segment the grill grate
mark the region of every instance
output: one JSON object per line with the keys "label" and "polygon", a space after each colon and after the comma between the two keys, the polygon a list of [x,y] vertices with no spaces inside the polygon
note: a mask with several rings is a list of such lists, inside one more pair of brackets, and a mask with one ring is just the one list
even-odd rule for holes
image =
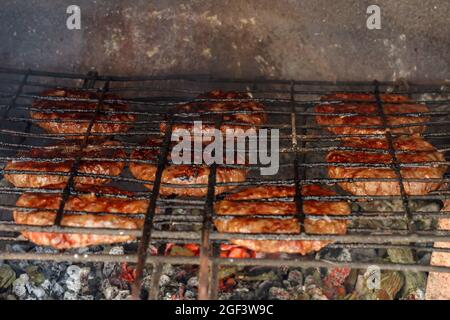
{"label": "grill grate", "polygon": [[[313,120],[316,113],[312,109],[322,95],[337,92],[364,92],[374,94],[383,125],[387,125],[380,94],[386,92],[406,94],[415,102],[425,103],[431,111],[426,114],[430,121],[419,123],[429,127],[422,136],[447,156],[450,149],[450,132],[446,129],[450,121],[450,104],[448,88],[442,84],[424,85],[389,82],[347,82],[293,81],[262,79],[224,79],[201,75],[130,77],[104,76],[93,73],[84,75],[0,68],[0,175],[6,173],[4,166],[7,161],[18,159],[17,152],[63,140],[65,135],[46,133],[36,125],[38,121],[29,117],[29,112],[37,109],[30,106],[33,99],[44,99],[38,94],[48,88],[81,88],[101,92],[100,98],[88,101],[96,103],[96,108],[88,122],[88,128],[77,156],[63,160],[74,160],[71,171],[57,173],[70,179],[64,191],[48,189],[16,188],[4,183],[0,184],[0,259],[27,259],[32,260],[126,262],[137,263],[137,278],[134,288],[134,297],[139,297],[140,285],[146,265],[153,265],[153,276],[149,298],[157,299],[159,278],[163,263],[200,265],[199,298],[217,297],[218,269],[223,265],[297,266],[306,267],[339,267],[366,268],[374,263],[357,261],[343,262],[326,260],[318,254],[301,257],[293,255],[281,262],[279,258],[231,259],[218,257],[218,245],[231,239],[278,240],[335,240],[328,249],[387,248],[410,248],[417,252],[450,251],[446,249],[433,248],[433,241],[450,241],[450,232],[432,228],[424,229],[418,224],[419,219],[450,217],[450,212],[441,212],[437,209],[420,210],[411,206],[411,202],[438,203],[450,198],[449,191],[442,189],[423,196],[408,196],[400,182],[400,196],[352,196],[341,191],[335,196],[302,196],[302,186],[313,184],[330,185],[340,182],[371,181],[375,179],[329,179],[324,171],[330,164],[323,161],[323,156],[330,150],[354,150],[337,146],[342,137],[386,137],[389,143],[388,150],[366,150],[390,154],[393,159],[393,164],[331,164],[336,166],[383,167],[395,169],[395,179],[377,179],[377,181],[406,181],[429,182],[434,179],[404,179],[400,174],[400,169],[405,166],[449,165],[450,161],[406,164],[398,162],[392,144],[395,134],[337,135],[329,134]],[[256,175],[259,165],[248,165],[252,173],[245,183],[216,183],[217,165],[212,165],[207,185],[189,185],[189,187],[208,188],[205,198],[173,198],[160,196],[161,178],[167,159],[173,120],[179,122],[187,113],[168,113],[169,108],[186,102],[213,100],[193,98],[198,94],[217,88],[225,90],[250,91],[256,96],[252,99],[265,104],[269,120],[265,128],[276,128],[280,130],[280,173],[272,178]],[[214,188],[229,185],[248,186],[283,185],[296,187],[295,198],[276,201],[295,201],[298,221],[302,226],[306,218],[315,218],[303,212],[303,201],[308,200],[334,201],[339,200],[349,201],[356,209],[347,218],[351,225],[346,235],[268,234],[221,234],[214,229],[214,204],[217,199]],[[113,184],[134,192],[134,195],[120,195],[119,197],[150,200],[147,215],[137,214],[128,216],[144,218],[143,230],[67,227],[60,224],[64,214],[87,214],[84,212],[63,210],[68,196],[83,193],[73,188],[74,177],[94,177],[111,179]],[[131,177],[126,171],[117,177],[77,172],[80,161],[89,160],[135,162],[151,163],[147,160],[85,157],[80,154],[92,136],[104,136],[122,141],[122,148],[129,154],[145,138],[159,135],[159,123],[169,120],[156,164],[157,170],[152,193],[145,189],[142,184],[150,182]],[[79,255],[69,251],[55,254],[5,251],[4,244],[24,241],[17,233],[24,230],[52,232],[131,235],[139,238],[137,250],[126,255],[87,254]],[[63,201],[56,211],[57,217],[53,226],[35,226],[17,225],[11,221],[11,212],[16,209],[15,200],[23,191],[61,193]],[[116,101],[128,104],[129,111],[107,111],[111,113],[132,114],[137,117],[133,129],[127,132],[104,134],[91,132],[94,123],[124,123],[96,119],[103,103]],[[148,254],[150,243],[196,243],[200,245],[200,257],[177,257]],[[381,269],[450,272],[450,268],[416,263],[410,264],[376,263]],[[406,226],[401,228],[372,229],[351,224],[363,221],[396,221],[406,218]],[[377,211],[361,208],[361,202],[384,200],[401,202],[400,208]],[[223,122],[223,113],[210,112],[211,121],[218,129]],[[200,215],[173,213],[177,210],[201,211]],[[120,94],[120,100],[106,100],[106,93]],[[163,226],[195,227],[188,230],[178,231]],[[9,171],[9,173],[40,174],[37,171]],[[284,219],[288,217],[274,215],[266,218]],[[444,184],[449,183],[449,175],[444,175]],[[50,161],[43,158],[33,158],[33,161]],[[219,165],[223,167],[240,167],[240,165]],[[342,219],[342,216],[333,216],[328,219]],[[420,112],[410,116],[424,116]],[[376,126],[358,126],[366,129]],[[225,220],[233,216],[220,216]],[[118,196],[111,193],[102,196]],[[415,124],[392,126],[403,127]],[[56,162],[62,159],[51,159]]]}

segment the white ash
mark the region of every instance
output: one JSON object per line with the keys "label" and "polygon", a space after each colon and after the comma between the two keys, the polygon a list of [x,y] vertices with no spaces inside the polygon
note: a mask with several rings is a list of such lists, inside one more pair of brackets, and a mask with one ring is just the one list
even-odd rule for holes
{"label": "white ash", "polygon": [[199,283],[198,277],[196,276],[189,278],[189,280],[187,282],[187,286],[192,287],[198,287]]}
{"label": "white ash", "polygon": [[[103,273],[105,277],[110,277],[113,273],[117,271],[118,265],[117,263],[111,262],[105,262],[103,266]],[[111,255],[122,255],[124,254],[124,250],[123,246],[114,246],[107,252]]]}
{"label": "white ash", "polygon": [[299,270],[293,270],[289,272],[288,277],[288,281],[295,284],[302,284],[303,282],[303,275],[301,271]]}
{"label": "white ash", "polygon": [[159,283],[160,286],[163,287],[169,284],[171,281],[170,277],[167,275],[162,274],[160,278]]}
{"label": "white ash", "polygon": [[29,281],[29,278],[27,274],[21,274],[13,283],[13,291],[16,296],[20,299],[21,298],[25,298],[27,294],[26,284],[27,285]]}
{"label": "white ash", "polygon": [[269,297],[270,299],[281,300],[290,300],[291,295],[290,295],[288,291],[282,288],[277,287],[273,287],[269,289]]}

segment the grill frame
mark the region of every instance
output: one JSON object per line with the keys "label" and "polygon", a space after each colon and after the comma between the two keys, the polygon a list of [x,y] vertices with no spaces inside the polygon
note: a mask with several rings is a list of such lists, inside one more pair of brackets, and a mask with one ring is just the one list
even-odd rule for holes
{"label": "grill frame", "polygon": [[[20,136],[19,143],[0,142],[2,150],[34,146],[22,143],[32,134],[28,132],[36,121],[30,118],[8,117],[10,111],[22,108],[29,110],[33,109],[17,103],[19,99],[37,99],[37,95],[23,92],[25,87],[54,88],[56,80],[80,80],[80,86],[75,88],[93,89],[97,83],[103,83],[97,105],[79,151],[85,147],[90,137],[94,135],[127,137],[132,135],[143,136],[160,134],[158,130],[115,134],[95,134],[90,132],[102,105],[105,101],[104,96],[107,92],[121,93],[134,90],[147,91],[148,87],[110,87],[110,84],[183,81],[196,84],[205,83],[216,88],[228,85],[251,88],[252,93],[287,95],[286,99],[258,98],[251,99],[271,105],[268,113],[289,116],[290,124],[272,126],[291,132],[279,135],[282,140],[290,141],[292,147],[281,151],[293,155],[293,179],[276,179],[272,181],[251,180],[237,185],[265,185],[269,183],[280,185],[296,185],[295,200],[299,224],[303,224],[305,217],[312,218],[303,212],[303,200],[321,200],[326,201],[339,200],[354,201],[360,199],[397,199],[403,202],[404,209],[398,215],[406,214],[409,229],[396,232],[389,230],[384,231],[362,230],[361,234],[332,235],[280,234],[221,234],[214,230],[213,221],[215,217],[213,206],[216,199],[214,191],[216,186],[233,185],[225,183],[216,183],[216,165],[211,166],[207,187],[208,191],[205,200],[174,199],[174,203],[180,200],[180,208],[190,204],[193,209],[203,209],[204,214],[194,219],[201,219],[201,232],[168,231],[154,230],[154,223],[165,216],[156,214],[156,207],[174,208],[167,199],[161,199],[158,194],[162,172],[166,164],[172,127],[167,125],[162,150],[156,164],[158,169],[154,185],[154,192],[139,192],[132,198],[144,198],[150,201],[143,230],[81,228],[59,226],[64,213],[78,214],[64,210],[65,201],[73,193],[73,181],[75,176],[87,176],[106,177],[110,179],[143,184],[141,179],[85,174],[76,171],[80,160],[100,160],[117,161],[122,159],[83,158],[80,154],[74,158],[74,163],[68,175],[69,182],[63,192],[63,199],[57,213],[55,226],[22,226],[0,220],[0,231],[16,231],[75,232],[105,234],[115,234],[119,232],[140,237],[137,254],[112,256],[95,254],[75,255],[68,253],[47,254],[35,253],[0,252],[0,259],[27,259],[32,260],[126,262],[137,263],[137,278],[133,288],[134,295],[138,298],[144,267],[153,264],[154,274],[161,275],[162,263],[183,264],[198,264],[200,268],[199,298],[217,298],[217,273],[221,264],[279,266],[281,261],[275,258],[235,259],[217,257],[217,243],[232,239],[321,240],[334,240],[338,242],[328,246],[337,248],[354,247],[396,247],[409,248],[419,251],[447,251],[443,249],[430,247],[430,241],[450,241],[450,232],[433,230],[429,232],[414,230],[414,218],[420,216],[450,217],[450,212],[444,214],[436,212],[417,212],[409,209],[409,200],[430,199],[442,200],[450,198],[450,192],[440,191],[424,196],[409,196],[405,194],[400,173],[401,164],[396,160],[391,134],[357,135],[364,137],[387,137],[389,144],[388,151],[394,159],[392,167],[396,172],[401,188],[401,195],[384,197],[339,195],[318,197],[301,195],[302,185],[315,183],[327,184],[345,181],[341,179],[306,179],[306,169],[318,166],[329,166],[326,162],[305,163],[306,153],[317,151],[316,147],[308,148],[307,144],[323,138],[337,141],[346,135],[322,134],[318,137],[308,133],[309,130],[324,130],[324,126],[308,124],[306,118],[318,114],[307,110],[318,100],[297,100],[297,96],[321,95],[332,92],[366,92],[374,94],[383,125],[387,125],[380,94],[392,87],[394,93],[413,95],[422,94],[450,94],[445,84],[407,84],[400,82],[350,82],[304,81],[265,79],[225,79],[202,75],[138,76],[130,77],[102,76],[92,72],[86,75],[0,68],[0,85],[6,81],[8,85],[17,85],[8,105],[0,105],[1,121],[20,122],[25,120],[26,124],[24,131],[1,130],[0,135]],[[148,256],[148,247],[153,239],[160,241],[191,242],[200,243],[200,257]],[[302,267],[339,267],[366,268],[374,263],[328,261],[300,258],[283,260],[284,265]],[[148,107],[159,105],[167,108],[194,100],[170,96],[113,100]],[[450,272],[450,268],[412,264],[387,264],[378,264],[381,269]],[[427,115],[431,117],[450,114],[450,99],[440,101],[430,100],[422,101],[428,105],[446,104],[448,111],[430,111]],[[24,191],[61,192],[56,190],[14,188],[0,187],[0,194],[18,194]],[[385,219],[386,215],[379,212],[366,216],[361,211],[359,215],[350,215],[347,219]],[[425,139],[450,136],[450,132],[441,131],[422,134]],[[166,113],[130,110],[117,112],[132,113],[142,116],[151,114],[166,117]],[[153,280],[149,298],[156,299],[158,292],[158,275]],[[62,135],[42,133],[37,137],[53,140],[64,140]],[[175,86],[170,92],[194,95],[194,90],[179,89]],[[211,111],[217,129],[222,122],[221,116]],[[30,81],[31,77],[50,78],[50,83]],[[188,223],[194,217],[179,215],[178,219]],[[281,104],[286,110],[272,110],[272,104]],[[128,151],[135,149],[136,143],[120,147]],[[0,157],[1,162],[19,158],[14,156]],[[20,80],[6,80],[5,76],[20,76]],[[169,124],[174,117],[186,115],[169,113]],[[158,120],[137,123],[143,125],[158,123]],[[9,210],[14,208],[0,204],[0,209]],[[371,91],[359,91],[360,88],[371,88]],[[427,182],[431,179],[412,179],[418,181]],[[259,88],[272,85],[275,89]],[[337,87],[336,91],[325,89],[330,87]],[[193,99],[197,101],[208,101],[212,99]],[[446,153],[450,148],[438,149]],[[447,175],[443,180],[447,183],[450,179]],[[168,221],[172,221],[173,216],[167,216]],[[6,98],[2,90],[0,98]],[[270,216],[279,219],[286,216]],[[49,160],[32,158],[37,161]]]}

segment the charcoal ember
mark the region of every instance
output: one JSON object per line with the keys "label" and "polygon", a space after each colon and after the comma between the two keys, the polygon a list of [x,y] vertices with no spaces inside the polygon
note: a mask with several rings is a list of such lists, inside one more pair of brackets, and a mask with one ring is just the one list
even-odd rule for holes
{"label": "charcoal ember", "polygon": [[375,249],[365,248],[356,248],[351,250],[351,253],[353,261],[368,262],[377,262],[381,260],[382,259],[380,253],[379,255]]}
{"label": "charcoal ember", "polygon": [[122,278],[121,278],[119,274],[118,276],[110,278],[109,280],[110,284],[117,287],[121,290],[125,290],[129,288],[129,282]]}
{"label": "charcoal ember", "polygon": [[193,287],[198,287],[199,283],[199,280],[197,276],[196,276],[189,278],[187,282],[187,286],[192,288]]}
{"label": "charcoal ember", "polygon": [[25,246],[24,246],[20,244],[13,244],[11,245],[9,244],[5,246],[8,251],[14,252],[23,253],[27,251]]}
{"label": "charcoal ember", "polygon": [[168,300],[182,300],[186,297],[184,297],[185,291],[185,286],[183,283],[171,282],[169,284],[164,287],[160,288],[163,292],[163,299]]}
{"label": "charcoal ember", "polygon": [[53,281],[50,292],[51,296],[55,298],[56,299],[62,299],[64,294],[65,290],[62,285],[58,282],[57,281]]}
{"label": "charcoal ember", "polygon": [[72,265],[67,268],[66,272],[69,278],[76,279],[78,279],[80,277],[81,269],[79,266],[76,265]]}
{"label": "charcoal ember", "polygon": [[[47,279],[61,279],[65,277],[66,277],[66,271],[68,267],[70,264],[62,262],[55,263],[53,262],[40,262],[36,264],[35,265],[39,266],[40,270],[43,274],[46,280]],[[22,269],[25,270],[26,267]]]}
{"label": "charcoal ember", "polygon": [[328,297],[324,294],[322,289],[314,286],[309,286],[308,288],[307,286],[306,292],[310,300],[328,300]]}
{"label": "charcoal ember", "polygon": [[218,297],[218,300],[231,300],[233,294],[230,292],[221,292]]}
{"label": "charcoal ember", "polygon": [[152,281],[152,275],[150,274],[151,275],[146,275],[143,277],[142,284],[142,289],[148,292],[150,290]]}
{"label": "charcoal ember", "polygon": [[293,285],[298,284],[302,284],[303,282],[303,275],[301,271],[299,270],[291,270],[288,275],[288,281],[290,281]]}
{"label": "charcoal ember", "polygon": [[[356,228],[383,229],[407,229],[407,217],[390,217],[389,212],[404,212],[404,206],[402,200],[375,200],[373,201],[361,201],[353,208],[355,212],[359,211],[366,212],[383,212],[385,217],[382,219],[356,219],[350,223],[351,227]],[[441,202],[432,200],[409,200],[409,207],[411,211],[426,212],[439,212],[442,206]],[[417,226],[423,230],[430,229],[435,219],[431,218],[420,218],[416,220]]]}
{"label": "charcoal ember", "polygon": [[64,294],[63,299],[66,300],[79,300],[78,298],[78,294],[76,292],[70,291],[65,291]]}
{"label": "charcoal ember", "polygon": [[221,279],[227,278],[232,276],[237,273],[238,269],[237,267],[231,266],[222,266],[218,271],[218,278]]}
{"label": "charcoal ember", "polygon": [[186,292],[184,294],[185,299],[190,300],[195,300],[197,296],[197,295],[194,291],[188,290],[186,290]]}
{"label": "charcoal ember", "polygon": [[359,276],[355,287],[355,291],[345,298],[353,300],[357,299],[362,300],[392,300],[396,298],[404,283],[404,279],[400,272],[394,271],[382,271],[381,274],[380,284],[379,288],[374,288],[368,285],[368,276],[367,274]]}
{"label": "charcoal ember", "polygon": [[[413,300],[423,300],[425,296],[425,292],[427,277],[424,272],[420,272],[404,271],[402,274],[404,278],[404,285],[402,289],[401,296],[402,299]],[[389,258],[392,263],[409,264],[416,264],[415,258],[411,249],[399,249],[391,248],[387,250]]]}
{"label": "charcoal ember", "polygon": [[278,287],[271,287],[269,290],[269,297],[270,299],[281,300],[290,300],[291,298],[291,296],[288,291],[282,288]]}
{"label": "charcoal ember", "polygon": [[161,275],[161,276],[159,280],[159,286],[162,287],[166,286],[166,285],[170,284],[171,280],[171,279],[168,275],[164,275],[165,274]]}
{"label": "charcoal ember", "polygon": [[72,292],[76,295],[82,295],[89,291],[89,280],[90,268],[86,267],[81,268],[76,265],[72,265],[67,268],[66,272],[67,276],[65,283],[67,290]]}
{"label": "charcoal ember", "polygon": [[27,274],[23,273],[25,274],[21,274],[13,283],[13,293],[20,299],[22,299],[26,297],[27,295],[27,290],[26,286],[29,282],[29,278]]}
{"label": "charcoal ember", "polygon": [[6,289],[10,287],[16,279],[16,274],[14,270],[8,265],[7,264],[4,264],[0,265],[0,290]]}
{"label": "charcoal ember", "polygon": [[108,286],[103,290],[103,294],[106,300],[113,300],[118,294],[120,290],[116,287],[112,286]]}
{"label": "charcoal ember", "polygon": [[257,274],[253,273],[248,275],[245,271],[237,275],[236,278],[240,280],[247,281],[266,281],[264,280],[276,281],[280,279],[284,276],[283,272],[281,276],[272,270],[270,270],[270,271],[262,273]]}
{"label": "charcoal ember", "polygon": [[255,299],[254,291],[253,293],[249,288],[245,287],[238,287],[233,291],[233,295],[231,295],[231,299],[236,299],[243,300],[241,299],[251,300]]}
{"label": "charcoal ember", "polygon": [[116,296],[115,296],[114,300],[130,300],[131,298],[131,294],[129,290],[120,290]]}
{"label": "charcoal ember", "polygon": [[[113,273],[118,272],[118,269],[120,269],[120,264],[111,262],[107,262],[103,264],[103,270],[102,270],[105,277],[110,277]],[[124,250],[123,246],[114,246],[108,250],[108,254],[113,255],[122,255],[124,254]]]}
{"label": "charcoal ember", "polygon": [[268,280],[260,282],[256,289],[256,296],[263,298],[268,298],[269,294],[269,290],[273,287],[273,281]]}
{"label": "charcoal ember", "polygon": [[46,298],[47,294],[43,287],[30,286],[28,290],[36,299],[42,299]]}
{"label": "charcoal ember", "polygon": [[75,292],[73,293],[77,293],[81,290],[81,286],[82,288],[81,282],[79,278],[71,278],[69,277],[66,281],[66,283],[65,283],[68,290]]}
{"label": "charcoal ember", "polygon": [[311,300],[328,300],[328,298],[324,292],[322,288],[323,284],[320,273],[316,268],[316,270],[307,276],[305,278],[304,284],[305,292]]}
{"label": "charcoal ember", "polygon": [[162,268],[162,273],[170,277],[174,275],[175,274],[175,270],[174,266],[173,266],[169,264],[164,264]]}
{"label": "charcoal ember", "polygon": [[113,273],[116,273],[118,268],[119,268],[118,264],[114,263],[105,263],[103,267],[102,272],[105,277],[109,277],[112,276]]}
{"label": "charcoal ember", "polygon": [[25,268],[25,271],[29,277],[31,283],[32,281],[33,285],[40,286],[45,280],[46,279],[44,274],[43,274],[38,266],[34,265],[30,265]]}
{"label": "charcoal ember", "polygon": [[100,289],[104,299],[109,300],[126,300],[130,299],[131,295],[131,291],[122,289],[116,286],[112,285],[109,279],[105,279],[100,285]]}
{"label": "charcoal ember", "polygon": [[35,245],[34,250],[36,253],[47,254],[53,254],[58,253],[58,250],[50,247],[40,246],[36,246]]}

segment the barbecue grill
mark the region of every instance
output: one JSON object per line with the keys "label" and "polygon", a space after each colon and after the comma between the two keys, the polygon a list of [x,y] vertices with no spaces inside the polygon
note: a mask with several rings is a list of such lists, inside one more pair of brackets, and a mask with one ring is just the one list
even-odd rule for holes
{"label": "barbecue grill", "polygon": [[[450,214],[437,209],[419,210],[414,203],[440,203],[450,197],[450,193],[445,187],[424,196],[410,196],[404,192],[400,170],[401,166],[448,165],[450,161],[422,164],[401,164],[397,162],[392,145],[393,134],[359,135],[364,138],[385,137],[389,143],[389,153],[394,156],[392,165],[357,164],[361,166],[388,167],[394,169],[401,187],[400,196],[355,196],[347,194],[336,187],[337,196],[301,196],[301,186],[316,184],[332,186],[339,182],[356,180],[327,178],[325,156],[328,151],[340,149],[338,143],[344,136],[333,135],[315,123],[313,109],[323,95],[336,92],[374,93],[385,127],[386,123],[380,93],[398,93],[408,95],[413,102],[424,103],[428,106],[430,121],[420,124],[428,127],[423,137],[447,156],[450,149],[450,132],[447,127],[450,122],[449,88],[443,82],[428,85],[403,82],[338,82],[264,79],[235,79],[217,78],[205,75],[137,76],[106,76],[91,72],[86,75],[0,68],[0,157],[3,168],[7,161],[17,159],[17,152],[65,139],[63,135],[46,133],[36,125],[37,120],[28,117],[33,99],[55,99],[38,95],[46,88],[80,88],[102,92],[96,108],[80,147],[81,151],[92,136],[107,136],[123,142],[122,148],[128,153],[135,149],[144,138],[160,136],[159,123],[168,121],[157,163],[157,171],[152,193],[143,187],[144,181],[134,178],[125,170],[119,177],[99,176],[113,180],[112,184],[134,192],[133,198],[148,199],[150,204],[146,215],[135,215],[146,219],[142,230],[86,228],[60,226],[61,220],[65,213],[64,204],[70,194],[77,194],[73,187],[75,176],[96,176],[76,171],[81,160],[138,161],[129,159],[108,159],[76,157],[70,172],[59,174],[69,176],[69,182],[62,192],[62,203],[58,210],[55,226],[35,226],[19,225],[13,222],[11,216],[17,197],[25,191],[61,193],[61,190],[16,188],[3,181],[0,187],[0,260],[41,260],[87,262],[123,262],[136,263],[135,297],[139,297],[144,268],[151,268],[153,275],[149,299],[157,299],[159,279],[163,264],[182,264],[199,265],[199,299],[216,298],[218,290],[218,271],[222,265],[255,266],[340,267],[363,269],[375,264],[383,270],[397,270],[450,272],[450,268],[417,262],[408,264],[359,261],[342,262],[312,254],[303,257],[294,255],[284,258],[267,256],[262,258],[240,259],[223,258],[219,256],[219,245],[232,239],[279,240],[333,240],[327,248],[345,249],[372,248],[376,249],[408,248],[417,252],[450,252],[450,249],[432,247],[435,241],[450,241],[450,232],[436,229],[433,225],[426,227],[420,222],[424,219],[449,218]],[[265,104],[269,122],[262,127],[280,129],[280,172],[274,176],[259,176],[259,165],[247,165],[251,173],[245,183],[216,183],[216,172],[218,165],[212,164],[207,186],[208,190],[205,198],[163,197],[159,195],[162,175],[170,149],[171,124],[180,120],[180,114],[169,112],[174,106],[197,100],[198,94],[217,88],[251,92],[253,99]],[[306,200],[348,201],[355,210],[346,218],[350,224],[346,235],[278,234],[246,234],[218,233],[214,227],[214,204],[222,195],[215,195],[215,187],[225,185],[254,186],[270,185],[294,185],[297,191],[294,199],[300,224],[308,216],[303,213],[302,202]],[[75,255],[72,251],[56,253],[18,252],[7,251],[5,244],[25,241],[19,234],[23,230],[52,232],[132,235],[138,237],[134,252],[118,255],[88,253]],[[111,134],[90,133],[107,91],[117,93],[130,108],[126,111],[114,111],[134,114],[137,118],[131,131]],[[191,257],[180,256],[150,255],[149,244],[175,243],[196,243],[200,245],[200,255]],[[364,203],[385,200],[398,202],[398,210],[364,210]],[[363,224],[368,221],[402,221],[402,227],[369,228]],[[211,122],[218,128],[223,121],[222,114],[211,112]],[[444,175],[444,186],[449,182],[449,175]],[[431,180],[425,178],[412,181],[426,182]],[[270,216],[281,220],[286,216]],[[74,215],[86,212],[69,212]],[[410,116],[425,116],[417,113]],[[220,166],[242,166],[225,164]]]}

